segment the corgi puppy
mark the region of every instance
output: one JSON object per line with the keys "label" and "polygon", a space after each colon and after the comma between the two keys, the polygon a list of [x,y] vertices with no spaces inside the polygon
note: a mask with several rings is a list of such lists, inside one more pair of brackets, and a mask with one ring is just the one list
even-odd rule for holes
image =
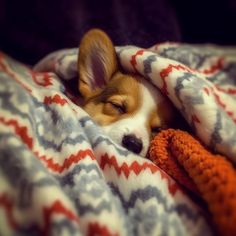
{"label": "corgi puppy", "polygon": [[160,91],[149,82],[140,76],[131,74],[126,74],[121,71],[118,66],[118,62],[115,49],[109,37],[103,31],[96,29],[92,29],[84,35],[80,44],[78,62],[78,69],[79,73],[78,88],[84,99],[84,110],[103,128],[105,133],[114,141],[134,153],[145,157],[147,153],[152,135],[161,129],[168,127],[173,117],[173,108],[171,104],[160,92]]}

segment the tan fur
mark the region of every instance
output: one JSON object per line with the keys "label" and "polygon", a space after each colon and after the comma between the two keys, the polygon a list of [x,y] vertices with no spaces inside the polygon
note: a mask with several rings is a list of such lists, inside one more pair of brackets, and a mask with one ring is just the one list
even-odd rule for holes
{"label": "tan fur", "polygon": [[[109,125],[119,120],[121,120],[138,113],[142,99],[141,90],[142,89],[140,77],[124,74],[119,71],[115,50],[111,41],[105,33],[96,29],[88,32],[81,41],[79,53],[78,65],[79,75],[80,77],[78,85],[79,89],[85,100],[85,104],[84,108],[87,112],[96,122],[102,126]],[[152,128],[163,127],[167,127],[173,117],[173,111],[172,106],[167,99],[163,98],[162,103],[158,103],[157,107],[150,112],[149,117],[147,117],[146,128],[151,137]],[[102,60],[104,68],[105,84],[102,88],[91,89],[91,83],[89,79],[91,75],[90,67],[91,63],[90,55],[96,52]],[[122,109],[117,109],[117,107],[122,107]]]}
{"label": "tan fur", "polygon": [[[107,125],[120,119],[126,118],[126,117],[131,115],[137,111],[139,107],[141,98],[139,88],[139,82],[129,75],[125,75],[117,71],[114,76],[110,79],[107,85],[104,89],[98,92],[92,93],[86,102],[84,108],[98,124],[103,125]],[[127,113],[121,114],[111,105],[111,101],[118,104],[124,104],[127,110]]]}
{"label": "tan fur", "polygon": [[108,81],[114,72],[118,70],[117,65],[116,53],[113,45],[111,41],[107,35],[103,32],[102,31],[97,29],[94,29],[85,34],[80,43],[78,62],[79,70],[79,74],[80,78],[79,83],[79,90],[86,100],[88,98],[93,91],[92,92],[89,86],[88,87],[89,82],[87,78],[87,67],[90,62],[89,63],[89,59],[88,55],[93,51],[97,51],[95,52],[104,57],[101,59],[103,60],[105,65],[105,69],[106,81]]}

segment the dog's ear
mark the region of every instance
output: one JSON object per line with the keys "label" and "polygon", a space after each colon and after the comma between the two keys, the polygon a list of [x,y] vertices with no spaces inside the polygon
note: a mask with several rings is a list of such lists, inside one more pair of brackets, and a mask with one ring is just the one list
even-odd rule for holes
{"label": "dog's ear", "polygon": [[103,31],[96,29],[92,29],[85,34],[80,43],[78,62],[79,80],[79,85],[78,83],[79,90],[84,97],[88,98],[92,95],[94,91],[105,86],[113,74],[117,69],[117,61],[115,49],[110,39]]}

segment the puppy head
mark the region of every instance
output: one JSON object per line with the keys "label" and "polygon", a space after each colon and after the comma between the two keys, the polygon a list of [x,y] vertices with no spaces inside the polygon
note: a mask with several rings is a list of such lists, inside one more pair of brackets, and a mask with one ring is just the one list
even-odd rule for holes
{"label": "puppy head", "polygon": [[167,126],[173,116],[173,111],[170,102],[152,85],[143,78],[133,75],[124,74],[118,70],[118,64],[114,47],[110,39],[104,32],[95,29],[88,32],[82,39],[80,45],[78,63],[79,78],[78,87],[85,100],[85,104],[84,108],[88,113],[98,124],[102,126],[106,134],[117,143],[135,153],[145,156],[147,152],[152,134],[162,128]]}

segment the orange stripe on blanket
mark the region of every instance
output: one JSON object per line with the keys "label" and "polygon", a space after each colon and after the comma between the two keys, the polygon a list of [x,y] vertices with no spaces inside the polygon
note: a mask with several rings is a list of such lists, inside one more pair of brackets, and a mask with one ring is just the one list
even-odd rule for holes
{"label": "orange stripe on blanket", "polygon": [[29,71],[29,72],[34,82],[38,85],[42,86],[47,87],[53,84],[52,82],[52,78],[50,73],[48,72],[37,72],[30,70]]}
{"label": "orange stripe on blanket", "polygon": [[167,87],[167,83],[166,81],[170,73],[174,70],[181,71],[193,72],[195,71],[186,66],[179,64],[176,65],[170,64],[169,63],[168,67],[164,68],[160,73],[160,75],[163,81],[163,85],[161,89],[161,90],[165,95],[169,95],[169,93]]}
{"label": "orange stripe on blanket", "polygon": [[107,236],[119,236],[119,234],[117,233],[111,233],[107,227],[103,225],[101,225],[97,222],[93,223],[90,223],[88,227],[88,229],[87,236],[100,236],[98,235]]}
{"label": "orange stripe on blanket", "polygon": [[0,209],[1,207],[4,211],[6,215],[7,221],[7,222],[13,230],[14,229],[15,229],[19,227],[16,221],[13,216],[13,204],[9,197],[6,193],[2,193],[0,196]]}
{"label": "orange stripe on blanket", "polygon": [[59,173],[61,173],[65,170],[69,169],[73,164],[76,164],[83,160],[87,158],[91,158],[89,159],[94,160],[96,159],[92,150],[90,149],[86,149],[84,150],[79,150],[77,153],[73,154],[72,154],[66,158],[64,160],[62,163],[58,163],[54,161],[53,157],[45,156],[47,155],[39,156],[41,155],[37,152],[34,152],[34,153],[46,166],[46,167],[52,171]]}
{"label": "orange stripe on blanket", "polygon": [[62,215],[71,221],[75,222],[78,226],[79,224],[79,217],[73,212],[69,209],[64,206],[60,201],[61,200],[56,200],[54,203],[47,207],[45,206],[43,209],[44,227],[41,233],[41,235],[50,235],[51,230],[52,226],[52,220],[53,216],[58,215]]}
{"label": "orange stripe on blanket", "polygon": [[137,67],[136,69],[137,62],[136,57],[140,55],[144,55],[143,54],[145,50],[143,49],[139,50],[135,53],[135,54],[131,56],[131,58],[130,62],[134,70],[137,72]]}
{"label": "orange stripe on blanket", "polygon": [[223,68],[224,62],[224,58],[222,57],[220,57],[210,68],[202,70],[193,69],[187,66],[180,64],[170,64],[160,72],[160,75],[163,81],[163,85],[161,89],[164,94],[168,95],[167,83],[166,81],[169,74],[175,70],[185,72],[185,71],[191,73],[201,73],[205,75],[213,74]]}
{"label": "orange stripe on blanket", "polygon": [[69,102],[58,94],[53,95],[55,96],[45,96],[44,100],[44,104],[49,105],[53,103],[55,103],[59,105],[63,106]]}
{"label": "orange stripe on blanket", "polygon": [[[39,233],[39,235],[49,235],[52,225],[51,226],[52,217],[56,215],[62,215],[71,221],[74,221],[78,226],[79,222],[79,217],[73,212],[70,209],[66,208],[60,200],[55,200],[51,205],[46,207],[45,205],[43,208],[43,219],[44,221],[43,228],[40,226],[35,222],[35,228]],[[13,202],[11,197],[6,194],[8,193],[2,193],[0,196],[0,208],[3,208],[5,212],[9,226],[14,230],[20,229],[21,228],[25,225],[21,225],[16,221],[14,212],[14,208],[16,208],[15,203]]]}
{"label": "orange stripe on blanket", "polygon": [[0,123],[4,124],[4,125],[13,127],[14,129],[15,134],[18,135],[29,148],[32,149],[33,145],[33,141],[32,137],[30,137],[28,133],[28,129],[27,126],[20,125],[17,120],[13,119],[10,119],[8,120],[3,117],[0,117]]}
{"label": "orange stripe on blanket", "polygon": [[183,185],[196,193],[199,191],[199,195],[205,200],[212,215],[214,221],[218,230],[221,235],[229,236],[236,235],[236,172],[231,163],[222,156],[213,154],[208,151],[194,138],[188,133],[178,130],[169,129],[159,133],[151,143],[150,152],[150,159]]}
{"label": "orange stripe on blanket", "polygon": [[180,186],[174,181],[164,172],[158,167],[152,163],[146,162],[141,163],[141,164],[136,161],[133,162],[128,165],[125,161],[121,164],[118,163],[115,156],[108,156],[108,154],[105,154],[101,156],[101,160],[100,165],[101,169],[104,170],[106,166],[113,167],[119,177],[123,173],[128,180],[130,174],[133,173],[137,176],[142,172],[146,170],[148,170],[152,172],[150,173],[155,173],[159,171],[162,178],[166,180],[167,180],[169,193],[170,192],[173,196],[179,189],[180,191]]}

